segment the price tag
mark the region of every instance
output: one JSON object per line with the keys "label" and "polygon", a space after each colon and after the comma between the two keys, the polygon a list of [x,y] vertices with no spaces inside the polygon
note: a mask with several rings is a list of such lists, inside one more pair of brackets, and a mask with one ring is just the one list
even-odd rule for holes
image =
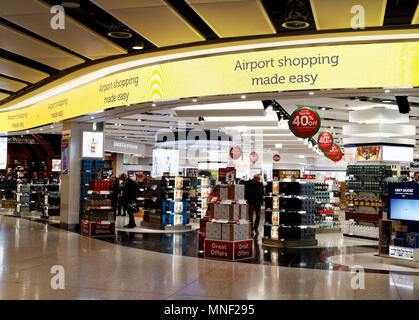
{"label": "price tag", "polygon": [[331,133],[327,131],[324,131],[320,133],[318,137],[318,145],[320,150],[324,152],[329,152],[332,147],[334,143],[334,139]]}
{"label": "price tag", "polygon": [[314,110],[305,106],[294,111],[289,120],[289,127],[294,135],[300,138],[308,138],[313,136],[317,133],[321,126],[321,122],[319,114]]}

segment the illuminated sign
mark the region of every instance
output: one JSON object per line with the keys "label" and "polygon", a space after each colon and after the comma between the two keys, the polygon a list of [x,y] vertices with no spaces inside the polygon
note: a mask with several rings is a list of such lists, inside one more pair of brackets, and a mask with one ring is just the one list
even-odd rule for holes
{"label": "illuminated sign", "polygon": [[[161,64],[137,68],[113,74],[21,109],[0,112],[0,132],[16,131],[43,125],[115,107],[152,101],[178,99],[187,97],[221,95],[292,90],[305,90],[345,88],[410,87],[419,86],[419,61],[413,53],[419,51],[419,42],[407,42],[314,46],[246,52],[238,52],[173,61]],[[5,107],[14,106],[14,101],[5,104]],[[393,57],[404,57],[397,60]]]}

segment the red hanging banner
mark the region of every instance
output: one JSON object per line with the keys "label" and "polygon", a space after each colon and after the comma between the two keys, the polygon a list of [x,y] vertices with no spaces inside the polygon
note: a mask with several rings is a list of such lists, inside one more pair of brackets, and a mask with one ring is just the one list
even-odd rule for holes
{"label": "red hanging banner", "polygon": [[314,110],[308,107],[303,107],[294,111],[289,120],[289,127],[294,135],[300,138],[308,138],[313,136],[317,133],[321,126],[321,122],[319,114]]}
{"label": "red hanging banner", "polygon": [[334,139],[331,133],[327,131],[324,131],[320,133],[318,137],[318,143],[319,149],[323,152],[327,152],[332,148],[334,141]]}
{"label": "red hanging banner", "polygon": [[241,150],[239,146],[235,146],[230,148],[230,152],[229,153],[231,158],[235,160],[239,159],[241,155]]}
{"label": "red hanging banner", "polygon": [[337,144],[335,142],[330,150],[330,151],[324,153],[325,156],[330,159],[333,159],[339,156],[340,152],[340,146]]}
{"label": "red hanging banner", "polygon": [[339,162],[341,159],[342,161],[342,159],[344,155],[341,149],[340,152],[340,153],[336,158],[330,159],[335,162]]}
{"label": "red hanging banner", "polygon": [[255,151],[251,153],[250,156],[250,160],[252,163],[256,163],[258,159],[258,155]]}

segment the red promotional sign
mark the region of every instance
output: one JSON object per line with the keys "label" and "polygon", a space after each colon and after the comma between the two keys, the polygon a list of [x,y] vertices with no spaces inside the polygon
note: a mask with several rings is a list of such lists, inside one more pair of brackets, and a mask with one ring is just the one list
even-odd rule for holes
{"label": "red promotional sign", "polygon": [[234,242],[234,258],[235,260],[246,259],[252,258],[253,240],[245,240],[247,241],[242,241]]}
{"label": "red promotional sign", "polygon": [[339,156],[340,152],[340,146],[337,144],[335,142],[330,150],[330,151],[324,153],[325,156],[330,159],[333,159]]}
{"label": "red promotional sign", "polygon": [[256,152],[252,152],[250,155],[250,160],[252,163],[256,163],[258,159],[258,154]]}
{"label": "red promotional sign", "polygon": [[304,174],[303,177],[305,179],[316,179],[316,175],[314,175]]}
{"label": "red promotional sign", "polygon": [[241,155],[241,150],[239,146],[235,146],[230,148],[230,152],[229,153],[231,158],[235,160],[239,159]]}
{"label": "red promotional sign", "polygon": [[227,260],[238,260],[249,259],[253,257],[253,240],[235,241],[225,241],[205,239],[204,244],[204,252],[206,258],[211,258]]}
{"label": "red promotional sign", "polygon": [[204,248],[205,257],[229,260],[233,260],[233,242],[229,241],[227,241],[209,240],[205,239]]}
{"label": "red promotional sign", "polygon": [[324,152],[330,151],[331,147],[332,148],[334,141],[333,137],[331,133],[327,131],[324,131],[320,133],[318,137],[318,145],[320,150]]}
{"label": "red promotional sign", "polygon": [[340,153],[336,158],[330,159],[335,162],[339,162],[343,157],[344,155],[342,151],[340,151]]}
{"label": "red promotional sign", "polygon": [[289,120],[289,127],[294,135],[300,138],[308,138],[313,136],[317,133],[321,126],[321,122],[319,114],[314,110],[305,106],[294,111]]}
{"label": "red promotional sign", "polygon": [[275,154],[274,156],[273,154],[273,161],[278,162],[280,161],[280,155],[279,154]]}

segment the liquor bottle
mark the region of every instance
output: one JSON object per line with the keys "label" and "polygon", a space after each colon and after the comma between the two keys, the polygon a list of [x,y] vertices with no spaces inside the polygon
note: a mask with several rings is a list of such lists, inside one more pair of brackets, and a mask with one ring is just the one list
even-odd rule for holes
{"label": "liquor bottle", "polygon": [[90,149],[91,149],[91,153],[95,153],[96,143],[94,139],[94,137],[91,142]]}

